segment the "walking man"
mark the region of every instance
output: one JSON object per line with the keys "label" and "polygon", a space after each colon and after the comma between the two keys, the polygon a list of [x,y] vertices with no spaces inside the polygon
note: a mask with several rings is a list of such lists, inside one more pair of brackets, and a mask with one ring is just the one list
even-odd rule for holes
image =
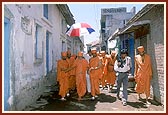
{"label": "walking man", "polygon": [[75,66],[76,70],[76,82],[78,97],[78,101],[80,101],[85,94],[86,92],[86,73],[89,67],[87,60],[83,58],[83,52],[78,52],[78,57],[75,61],[73,65],[74,68]]}
{"label": "walking man", "polygon": [[[75,72],[75,68],[71,69],[73,70],[68,71],[68,76],[69,80],[67,81],[69,81],[68,86],[69,84],[69,93],[68,92],[67,95],[67,96],[71,95],[69,94],[71,92],[72,92],[75,90],[76,86],[76,81]],[[75,61],[75,58],[71,56],[71,52],[69,49],[67,52],[67,61],[69,65],[69,67],[73,67],[72,66]]]}
{"label": "walking man", "polygon": [[92,100],[94,100],[97,94],[98,96],[100,93],[99,85],[99,81],[102,75],[102,66],[101,61],[97,55],[97,53],[96,49],[92,49],[91,52],[92,52],[92,56],[89,62],[89,69],[90,67],[89,71],[90,75],[91,86],[91,90]]}
{"label": "walking man", "polygon": [[140,97],[141,99],[140,94],[145,93],[146,97],[146,103],[149,104],[151,104],[148,101],[148,99],[150,95],[150,82],[152,78],[152,69],[150,56],[147,54],[145,54],[144,48],[143,46],[139,46],[137,49],[139,54],[135,56],[135,72],[134,74],[135,80],[137,84],[135,88],[135,89],[138,94],[140,100]]}
{"label": "walking man", "polygon": [[108,92],[111,92],[116,80],[116,72],[114,70],[114,64],[116,60],[116,52],[115,51],[111,51],[111,55],[107,57],[107,73],[106,77],[108,85],[108,89],[111,90]]}
{"label": "walking man", "polygon": [[67,52],[62,52],[61,55],[62,55],[62,59],[58,60],[57,65],[57,77],[56,81],[59,82],[60,87],[59,92],[60,97],[61,95],[61,100],[66,100],[65,97],[68,92],[68,87],[69,89],[68,82],[69,79],[68,78],[68,73],[66,71],[68,70],[69,66],[69,65],[66,59],[67,57]]}
{"label": "walking man", "polygon": [[128,75],[130,72],[130,70],[132,66],[131,61],[131,59],[128,55],[127,57],[127,53],[126,49],[122,49],[124,50],[121,50],[121,58],[119,58],[119,59],[115,61],[114,68],[115,71],[118,72],[117,87],[117,98],[120,99],[121,99],[120,96],[120,91],[121,85],[123,85],[123,89],[122,102],[123,106],[126,106],[127,105],[128,91],[127,93],[128,81]]}
{"label": "walking man", "polygon": [[106,85],[107,81],[106,79],[107,71],[107,64],[106,66],[107,62],[106,53],[105,51],[101,51],[100,53],[102,57],[101,56],[102,68],[102,77],[101,81],[102,89],[104,89],[105,88],[107,84]]}
{"label": "walking man", "polygon": [[[88,70],[86,74],[86,78],[87,90],[87,94],[90,95],[91,93],[91,87],[90,78]],[[89,50],[87,54],[84,54],[84,57],[87,61],[89,64],[89,61],[92,55],[91,52],[91,50]]]}

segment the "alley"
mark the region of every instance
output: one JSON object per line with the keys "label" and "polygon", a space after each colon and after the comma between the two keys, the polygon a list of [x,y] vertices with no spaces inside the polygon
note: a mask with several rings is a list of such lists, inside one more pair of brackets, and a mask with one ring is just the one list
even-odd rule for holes
{"label": "alley", "polygon": [[[131,4],[134,2],[120,4],[110,3],[104,4],[96,2],[85,4],[77,3],[79,4],[59,3],[57,2],[48,4],[43,2],[36,4],[30,2],[25,4],[12,2],[2,2],[3,16],[2,24],[3,30],[3,57],[2,66],[3,70],[2,83],[2,112],[21,111],[25,112],[28,111],[51,111],[55,112],[74,111],[87,111],[92,112],[99,111],[110,112],[117,111],[121,112],[125,111],[127,112],[132,111],[136,112],[141,111],[153,112],[151,111],[164,112],[166,107],[166,48],[165,19],[166,4],[165,2],[152,4],[148,3]],[[78,97],[76,92],[71,93],[69,97],[66,97],[66,101],[61,101],[58,93],[59,89],[56,84],[57,80],[60,84],[73,85],[62,89],[65,90],[72,88],[75,83],[82,85],[74,80],[80,73],[81,79],[86,71],[85,64],[87,67],[88,72],[90,72],[92,89],[96,85],[92,83],[96,77],[103,78],[101,82],[107,81],[108,84],[114,84],[115,72],[124,73],[122,77],[128,72],[133,79],[140,75],[144,82],[148,81],[146,84],[151,88],[143,88],[148,92],[151,97],[149,106],[145,104],[145,95],[142,100],[138,100],[136,92],[129,87],[128,90],[129,93],[127,106],[123,106],[120,99],[119,101],[116,97],[116,86],[114,87],[112,92],[110,92],[106,89],[102,90],[100,86],[101,93],[95,100],[91,100],[91,96],[84,96],[83,100],[79,101],[77,99]],[[137,74],[137,61],[140,62],[142,61],[141,66],[143,69],[142,74]],[[58,62],[63,58],[62,53],[66,54],[67,51],[72,53],[64,59],[64,64]],[[61,83],[59,77],[66,78],[66,83]],[[95,56],[88,56],[88,51],[93,51]],[[143,52],[138,51],[138,46],[143,46]],[[117,65],[122,70],[115,70],[113,66]],[[102,67],[103,72],[96,72]],[[150,64],[150,71],[144,67],[149,67]],[[122,61],[121,60],[122,54],[124,54]],[[69,76],[69,80],[64,76]],[[97,85],[96,89],[99,89],[97,81]],[[123,92],[127,92],[125,87]],[[123,64],[114,64],[119,62]],[[125,53],[121,52],[125,49]],[[142,57],[139,53],[143,53]],[[125,64],[126,68],[122,68]],[[86,92],[82,92],[82,96]],[[83,60],[78,60],[78,57]],[[71,69],[76,67],[76,70]],[[82,79],[78,81],[85,81]],[[64,97],[65,93],[61,96]],[[84,70],[80,68],[85,68]]]}
{"label": "alley", "polygon": [[[53,91],[57,88],[52,87],[50,92],[48,92],[48,95],[44,95],[40,97],[38,101],[24,110],[25,111],[67,111],[98,111],[109,112],[120,111],[118,112],[126,111],[130,112],[131,111],[135,112],[140,111],[149,111],[147,112],[154,111],[159,111],[163,112],[164,111],[164,107],[159,104],[151,99],[151,101],[150,99],[151,105],[147,105],[143,102],[145,102],[145,99],[139,100],[137,99],[137,95],[133,88],[129,88],[128,91],[128,101],[127,106],[123,106],[120,99],[119,101],[116,97],[116,92],[115,94],[116,87],[113,88],[112,92],[110,92],[106,89],[102,90],[100,87],[101,93],[94,101],[88,96],[84,96],[83,100],[82,101],[78,101],[76,92],[72,93],[70,96],[70,97],[65,98],[67,99],[66,101],[62,101],[60,100],[60,96],[58,96],[58,91]],[[39,105],[40,100],[44,102]]]}

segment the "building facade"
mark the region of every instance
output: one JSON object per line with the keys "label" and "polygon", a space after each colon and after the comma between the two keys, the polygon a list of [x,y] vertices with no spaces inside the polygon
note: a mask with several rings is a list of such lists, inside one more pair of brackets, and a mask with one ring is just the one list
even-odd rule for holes
{"label": "building facade", "polygon": [[165,38],[165,26],[164,28],[165,22],[165,4],[161,3],[162,4],[148,4],[141,9],[131,20],[130,19],[124,28],[123,28],[114,35],[111,39],[118,39],[120,40],[119,44],[120,48],[124,48],[122,47],[129,49],[132,60],[137,53],[137,49],[136,48],[141,45],[143,45],[145,49],[145,52],[150,55],[152,63],[152,70],[153,74],[151,84],[151,95],[153,99],[161,103],[161,104],[165,104],[165,90],[166,92],[165,85],[166,77],[165,70],[166,68],[165,63],[166,63],[165,59],[166,54],[165,53],[165,43],[166,45]]}
{"label": "building facade", "polygon": [[120,8],[107,8],[101,9],[101,40],[99,41],[102,41],[101,46],[101,50],[106,50],[104,51],[109,52],[109,47],[111,48],[110,44],[111,44],[109,40],[108,40],[111,35],[116,31],[116,29],[124,27],[128,20],[135,15],[135,11],[136,11],[135,7],[132,8],[130,12],[127,12],[127,11],[126,7],[122,7]]}
{"label": "building facade", "polygon": [[86,44],[87,50],[87,52],[90,50],[94,48],[98,51],[96,52],[99,52],[101,48],[100,44],[100,40],[96,40],[90,43]]}
{"label": "building facade", "polygon": [[[61,58],[61,52],[65,51],[69,48],[74,50],[73,39],[68,38],[68,37],[65,33],[67,29],[67,25],[72,25],[75,21],[67,5],[65,4],[5,4],[4,2],[3,6],[4,12],[3,11],[4,17],[4,50],[4,75],[3,79],[4,83],[3,85],[4,91],[4,107],[3,105],[5,111],[12,110],[22,110],[33,102],[38,99],[40,95],[44,92],[46,86],[48,85],[55,84],[56,76],[52,77],[47,75],[50,73],[56,73],[57,60]],[[78,43],[83,44],[80,39]]]}

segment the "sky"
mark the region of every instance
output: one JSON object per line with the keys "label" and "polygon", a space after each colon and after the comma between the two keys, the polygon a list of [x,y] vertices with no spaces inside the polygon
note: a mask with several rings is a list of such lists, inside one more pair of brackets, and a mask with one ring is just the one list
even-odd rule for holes
{"label": "sky", "polygon": [[135,5],[136,9],[136,13],[143,8],[146,4],[141,2],[137,2],[133,3],[133,2],[128,3],[130,2],[125,3],[121,2],[110,2],[106,3],[101,2],[91,3],[81,3],[75,2],[77,3],[67,3],[67,6],[68,4],[70,10],[74,17],[76,23],[77,22],[84,22],[89,24],[95,31],[88,35],[85,35],[84,38],[84,43],[85,45],[99,39],[100,33],[99,35],[100,27],[101,10],[103,8],[114,8],[125,7],[127,8],[127,12],[131,12],[130,11]]}

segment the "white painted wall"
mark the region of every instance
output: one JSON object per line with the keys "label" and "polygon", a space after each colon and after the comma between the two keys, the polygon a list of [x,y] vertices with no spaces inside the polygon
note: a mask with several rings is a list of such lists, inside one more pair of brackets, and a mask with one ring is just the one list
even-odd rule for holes
{"label": "white painted wall", "polygon": [[[32,103],[33,102],[42,94],[44,90],[46,85],[55,83],[55,76],[46,76],[46,31],[50,31],[49,44],[50,44],[49,51],[49,60],[50,60],[49,64],[49,68],[50,72],[51,70],[55,71],[56,69],[56,61],[61,58],[60,57],[62,46],[62,40],[66,40],[66,36],[61,30],[61,22],[62,18],[64,18],[58,9],[55,4],[50,4],[49,7],[49,20],[46,20],[43,16],[43,9],[42,4],[18,4],[20,5],[12,4],[5,4],[6,8],[12,13],[14,18],[11,19],[12,25],[11,36],[10,40],[12,41],[12,46],[11,46],[13,50],[11,52],[13,55],[11,62],[12,64],[11,69],[12,67],[11,74],[11,83],[12,83],[14,87],[10,87],[13,93],[9,96],[12,97],[11,107],[11,110],[21,110]],[[41,62],[40,63],[35,60],[35,25],[36,23],[42,27],[42,31],[41,35],[44,49],[40,50],[43,51],[43,57]],[[21,18],[24,17],[29,17],[27,18],[31,20],[29,21],[31,22],[29,31],[31,31],[31,34],[26,34],[21,27]]]}

